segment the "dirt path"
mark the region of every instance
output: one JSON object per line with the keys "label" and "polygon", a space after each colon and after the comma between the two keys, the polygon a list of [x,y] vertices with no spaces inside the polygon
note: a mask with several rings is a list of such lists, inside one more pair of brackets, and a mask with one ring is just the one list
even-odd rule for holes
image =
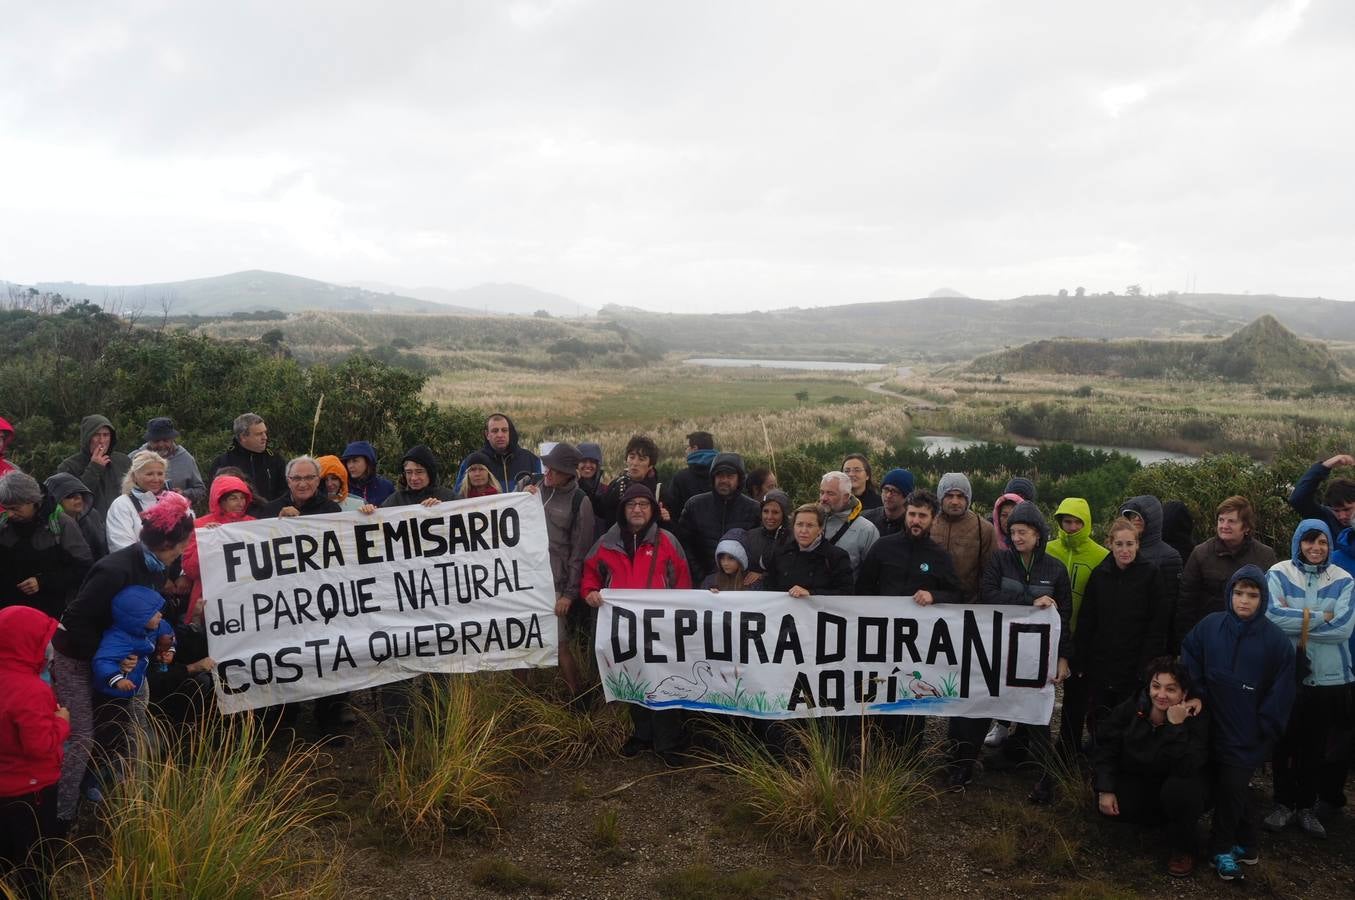
{"label": "dirt path", "polygon": [[[874,393],[897,398],[904,401],[906,405],[906,411],[917,410],[934,410],[940,408],[932,402],[916,397],[904,394],[884,386],[893,378],[888,378],[877,382],[866,384],[865,389]],[[900,379],[907,379],[911,374],[911,366],[898,366],[894,377]]]}

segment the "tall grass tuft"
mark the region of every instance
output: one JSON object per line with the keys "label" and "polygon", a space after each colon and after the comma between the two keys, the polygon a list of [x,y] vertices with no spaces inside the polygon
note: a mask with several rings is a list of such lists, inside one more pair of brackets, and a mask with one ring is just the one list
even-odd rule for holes
{"label": "tall grass tuft", "polygon": [[293,752],[279,762],[268,757],[266,745],[252,716],[210,720],[177,740],[161,734],[153,747],[141,746],[122,779],[109,789],[103,816],[107,830],[107,865],[78,861],[91,877],[90,894],[109,898],[178,897],[335,897],[343,858],[317,830],[317,822],[331,811],[332,799],[315,791],[316,751]]}
{"label": "tall grass tuft", "polygon": [[432,679],[413,693],[411,723],[398,747],[386,747],[379,788],[374,799],[375,807],[392,813],[409,844],[439,844],[451,832],[497,830],[499,818],[515,782],[514,771],[524,759],[529,744],[525,730],[512,724],[517,711],[507,693],[491,678],[460,676]]}
{"label": "tall grass tuft", "polygon": [[724,758],[717,764],[730,779],[736,799],[754,813],[755,821],[774,839],[810,842],[815,853],[826,862],[860,865],[869,857],[883,856],[892,859],[909,847],[910,816],[920,804],[936,795],[928,783],[935,770],[929,753],[907,753],[886,742],[866,749],[857,765],[843,766],[845,737],[827,724],[818,720],[788,725],[793,737],[793,750],[781,760],[761,742],[732,728],[726,736]]}

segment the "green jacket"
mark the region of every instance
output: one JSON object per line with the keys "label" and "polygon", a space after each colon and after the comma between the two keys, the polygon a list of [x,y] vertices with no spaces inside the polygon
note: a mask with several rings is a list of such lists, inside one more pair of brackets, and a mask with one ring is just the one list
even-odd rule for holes
{"label": "green jacket", "polygon": [[1083,593],[1092,571],[1109,553],[1108,549],[1096,543],[1091,537],[1092,521],[1089,505],[1085,499],[1071,497],[1063,500],[1055,512],[1055,521],[1061,516],[1074,516],[1084,523],[1084,528],[1073,534],[1066,533],[1056,523],[1052,529],[1057,538],[1050,541],[1046,549],[1048,554],[1062,561],[1067,568],[1072,584],[1072,614],[1070,620],[1070,630],[1075,631]]}

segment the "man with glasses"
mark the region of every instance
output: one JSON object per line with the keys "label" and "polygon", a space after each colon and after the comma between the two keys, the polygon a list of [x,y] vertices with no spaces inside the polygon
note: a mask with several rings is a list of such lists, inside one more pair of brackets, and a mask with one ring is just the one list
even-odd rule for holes
{"label": "man with glasses", "polygon": [[290,460],[285,467],[287,491],[281,496],[263,505],[260,518],[288,517],[342,512],[340,506],[325,495],[320,483],[320,466],[313,457],[303,455]]}
{"label": "man with glasses", "polygon": [[866,509],[861,515],[875,525],[881,537],[906,531],[906,499],[914,489],[914,477],[908,469],[896,468],[890,470],[883,478],[880,492],[882,506],[872,509]]}

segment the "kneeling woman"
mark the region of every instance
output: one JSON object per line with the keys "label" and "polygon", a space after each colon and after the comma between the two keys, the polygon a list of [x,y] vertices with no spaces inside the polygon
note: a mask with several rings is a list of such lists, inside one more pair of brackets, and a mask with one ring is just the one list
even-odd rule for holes
{"label": "kneeling woman", "polygon": [[1207,782],[1203,771],[1208,758],[1208,712],[1191,712],[1198,704],[1188,704],[1189,686],[1185,667],[1168,657],[1160,657],[1149,664],[1146,690],[1111,710],[1100,723],[1096,741],[1094,783],[1100,814],[1123,821],[1155,825],[1165,823],[1170,845],[1169,874],[1184,878],[1194,870],[1195,824],[1207,807]]}

